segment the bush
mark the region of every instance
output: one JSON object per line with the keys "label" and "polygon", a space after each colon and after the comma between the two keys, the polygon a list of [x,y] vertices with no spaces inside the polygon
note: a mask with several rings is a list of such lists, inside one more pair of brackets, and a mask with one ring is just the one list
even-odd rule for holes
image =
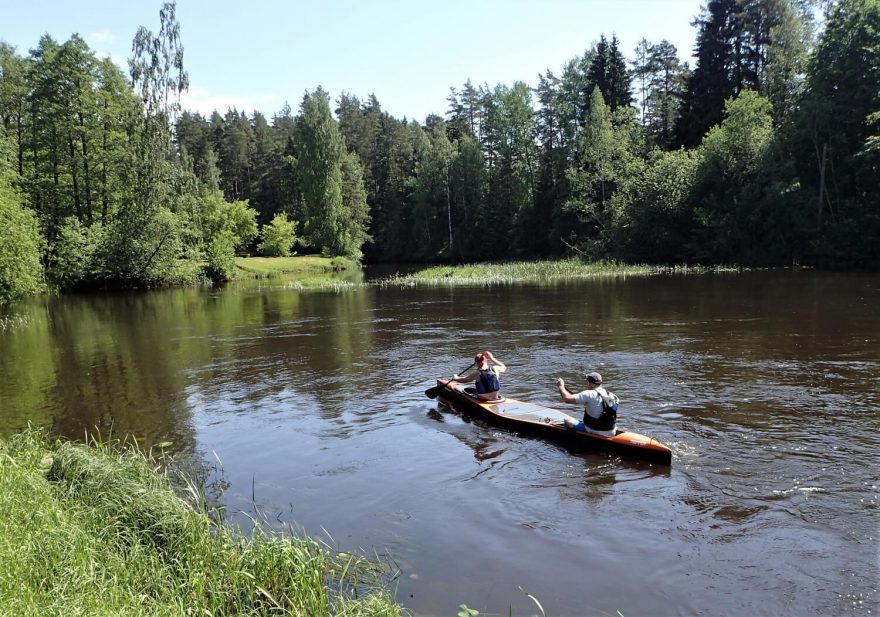
{"label": "bush", "polygon": [[235,236],[230,230],[222,230],[209,242],[206,251],[207,265],[205,269],[206,273],[213,281],[218,282],[228,280],[231,276],[235,267]]}
{"label": "bush", "polygon": [[59,234],[54,246],[54,259],[48,273],[50,279],[54,284],[63,289],[72,288],[98,277],[99,266],[97,262],[100,249],[104,239],[104,227],[98,223],[89,227],[85,226],[76,217],[67,217],[59,228]]}
{"label": "bush", "polygon": [[262,255],[269,257],[285,257],[290,255],[291,249],[297,240],[295,232],[297,221],[290,221],[285,213],[278,213],[270,223],[264,226],[261,232],[261,241],[258,246],[258,249]]}
{"label": "bush", "polygon": [[256,211],[248,205],[248,200],[226,201],[220,191],[203,193],[201,200],[201,215],[204,240],[208,244],[223,231],[229,231],[233,237],[233,248],[244,247],[257,235]]}

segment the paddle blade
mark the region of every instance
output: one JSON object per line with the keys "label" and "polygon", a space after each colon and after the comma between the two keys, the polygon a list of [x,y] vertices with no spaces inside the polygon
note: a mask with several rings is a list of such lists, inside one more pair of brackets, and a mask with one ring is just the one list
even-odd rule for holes
{"label": "paddle blade", "polygon": [[443,386],[435,386],[430,388],[425,391],[425,396],[431,399],[435,399],[443,389]]}

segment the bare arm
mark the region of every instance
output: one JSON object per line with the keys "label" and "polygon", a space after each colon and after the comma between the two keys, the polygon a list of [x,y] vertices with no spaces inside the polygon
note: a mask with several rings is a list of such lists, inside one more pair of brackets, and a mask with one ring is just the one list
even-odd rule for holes
{"label": "bare arm", "polygon": [[489,350],[485,352],[494,365],[495,372],[499,374],[505,372],[507,369],[506,365],[494,356]]}
{"label": "bare arm", "polygon": [[563,401],[567,403],[574,404],[576,403],[575,397],[568,391],[565,385],[564,378],[558,377],[556,382],[560,394]]}
{"label": "bare arm", "polygon": [[470,368],[461,375],[457,374],[453,376],[453,380],[462,383],[472,382],[476,380],[479,376],[479,370],[472,368]]}

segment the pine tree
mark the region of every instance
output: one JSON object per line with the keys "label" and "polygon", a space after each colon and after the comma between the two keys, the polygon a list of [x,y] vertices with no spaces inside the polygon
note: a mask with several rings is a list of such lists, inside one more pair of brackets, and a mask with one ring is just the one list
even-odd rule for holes
{"label": "pine tree", "polygon": [[650,47],[650,58],[649,62],[651,73],[649,77],[649,89],[647,101],[646,124],[649,132],[657,144],[664,148],[670,147],[674,139],[674,131],[688,74],[688,66],[679,61],[675,46],[665,40]]}
{"label": "pine tree", "polygon": [[652,46],[647,39],[641,38],[635,50],[635,59],[632,63],[633,67],[632,73],[637,85],[639,117],[643,127],[647,125],[647,104],[650,91],[649,85],[654,72],[651,50]]}

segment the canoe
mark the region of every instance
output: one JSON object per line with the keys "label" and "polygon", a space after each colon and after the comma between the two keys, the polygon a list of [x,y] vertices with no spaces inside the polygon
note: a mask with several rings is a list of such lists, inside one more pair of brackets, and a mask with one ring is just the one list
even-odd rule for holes
{"label": "canoe", "polygon": [[522,433],[546,437],[574,450],[600,449],[649,461],[662,465],[671,466],[672,452],[667,446],[655,439],[634,432],[618,430],[614,436],[606,436],[565,428],[564,417],[573,417],[557,409],[510,398],[504,398],[497,401],[483,401],[468,393],[462,384],[448,385],[445,380],[438,379],[439,397],[459,411],[485,420],[495,425]]}

